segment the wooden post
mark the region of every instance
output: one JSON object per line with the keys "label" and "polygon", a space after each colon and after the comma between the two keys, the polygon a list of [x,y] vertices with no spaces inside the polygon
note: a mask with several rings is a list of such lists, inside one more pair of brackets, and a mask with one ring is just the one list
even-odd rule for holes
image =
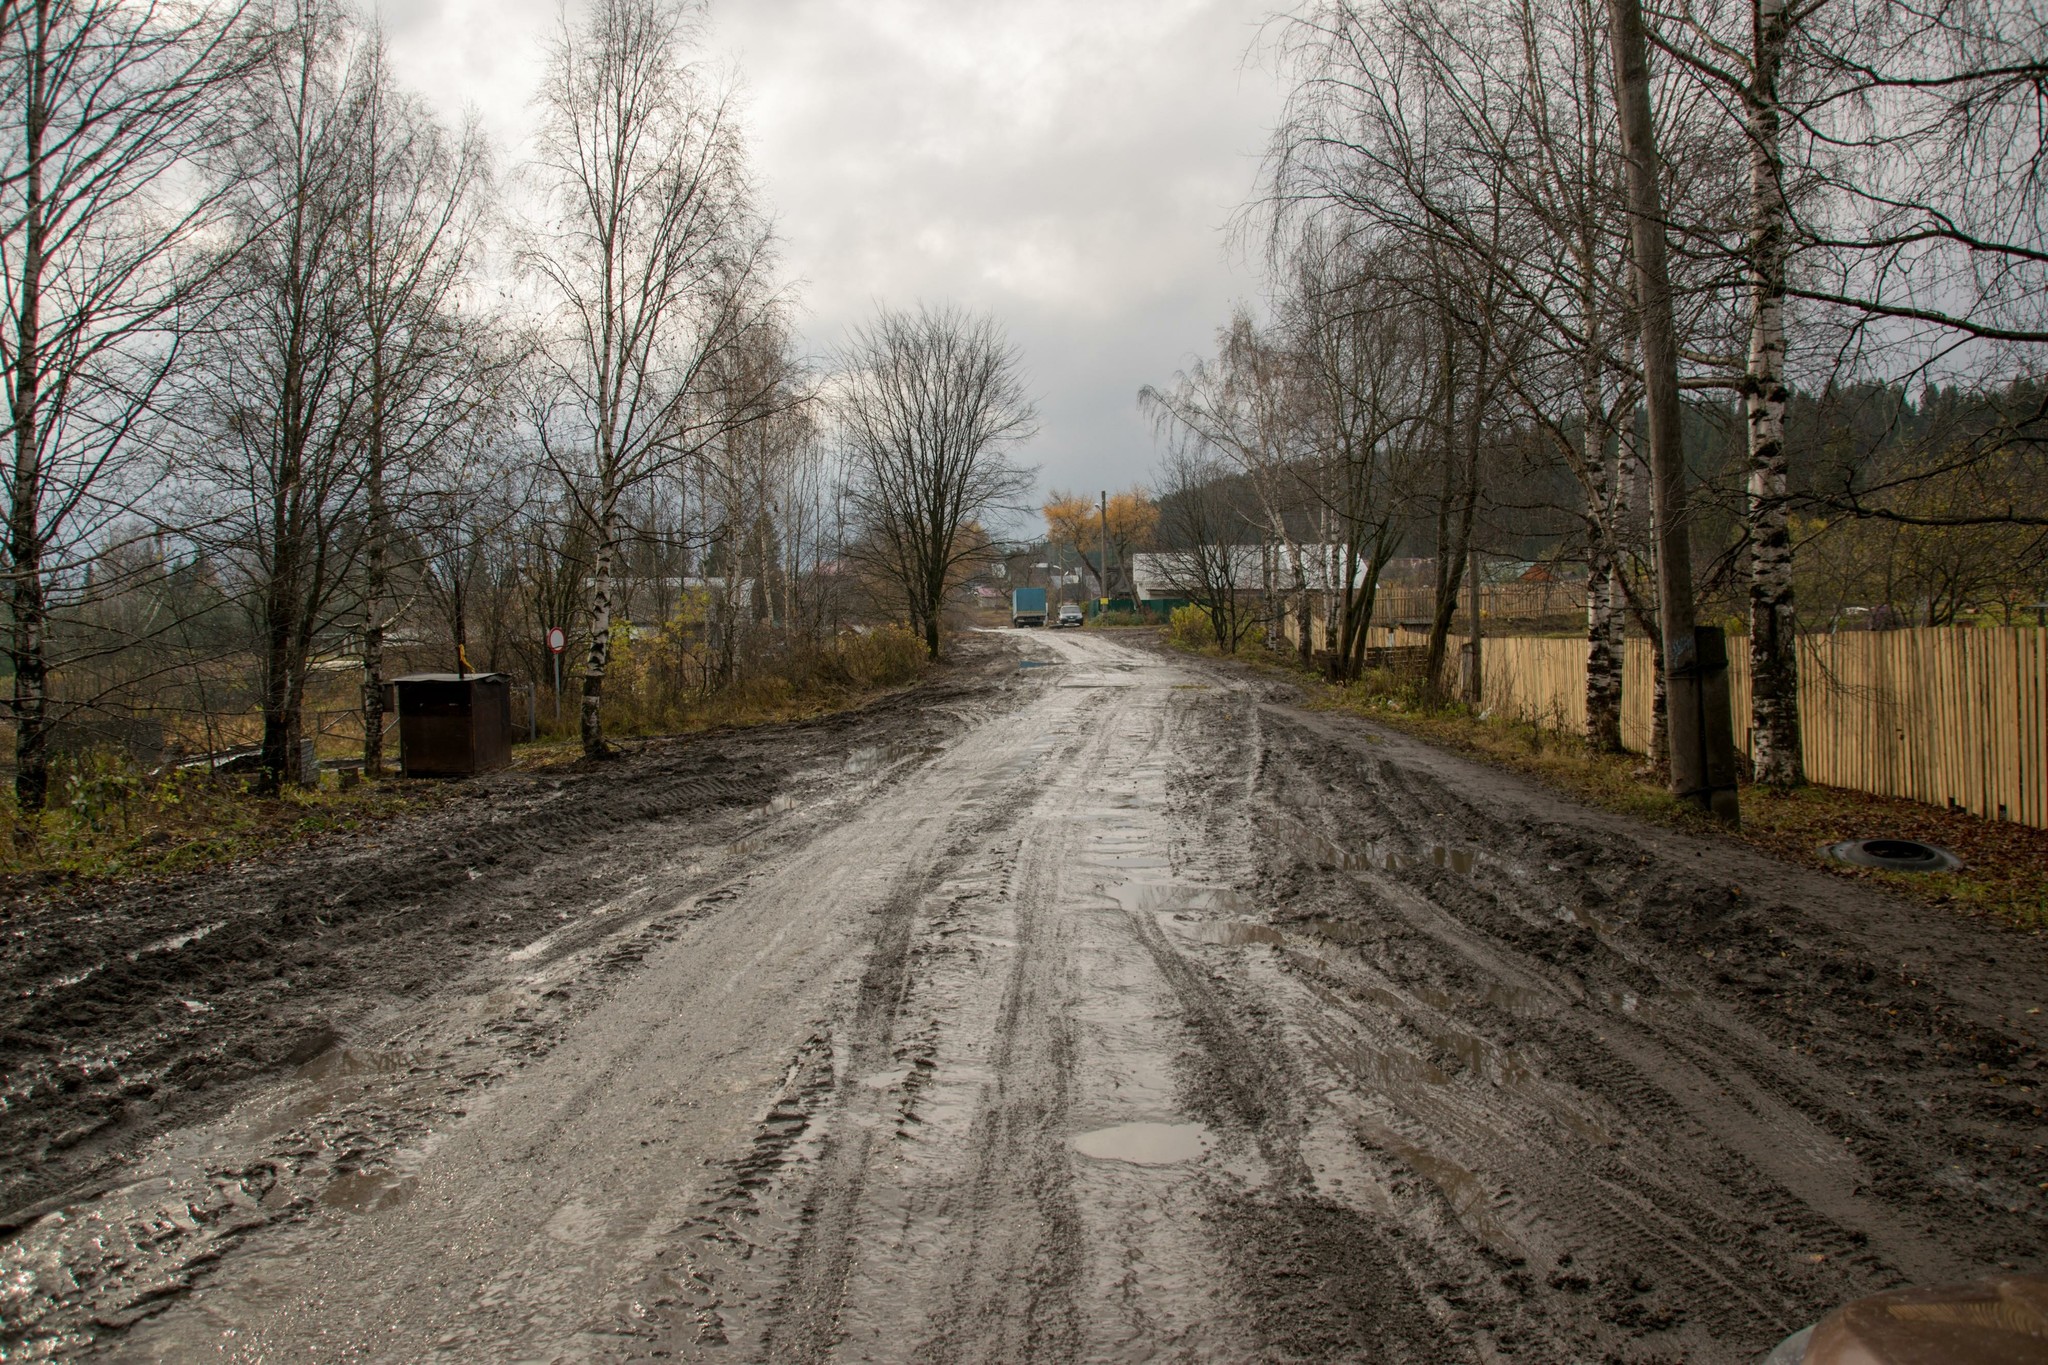
{"label": "wooden post", "polygon": [[1481,591],[1479,574],[1480,556],[1476,549],[1469,549],[1467,570],[1469,607],[1468,644],[1469,666],[1465,683],[1465,701],[1474,706],[1480,706],[1484,695],[1481,647]]}

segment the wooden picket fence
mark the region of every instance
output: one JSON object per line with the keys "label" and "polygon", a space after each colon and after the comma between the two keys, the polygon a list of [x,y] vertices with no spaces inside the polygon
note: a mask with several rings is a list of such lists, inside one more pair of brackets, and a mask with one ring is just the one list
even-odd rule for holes
{"label": "wooden picket fence", "polygon": [[[1923,628],[1906,630],[1802,637],[1799,653],[1802,748],[1807,776],[1817,783],[1967,810],[1984,817],[2048,829],[2048,631],[2022,628]],[[1561,731],[1584,733],[1585,646],[1582,640],[1500,636],[1482,642],[1482,706]],[[1624,657],[1622,735],[1625,748],[1646,751],[1651,731],[1652,662],[1648,640],[1630,639]],[[1730,692],[1738,745],[1749,753],[1750,668],[1745,639],[1730,639]]]}
{"label": "wooden picket fence", "polygon": [[2016,628],[1926,628],[1803,639],[1800,663],[1803,752],[1809,777],[1816,782],[1966,809],[1984,817],[2048,829],[2048,630]]}

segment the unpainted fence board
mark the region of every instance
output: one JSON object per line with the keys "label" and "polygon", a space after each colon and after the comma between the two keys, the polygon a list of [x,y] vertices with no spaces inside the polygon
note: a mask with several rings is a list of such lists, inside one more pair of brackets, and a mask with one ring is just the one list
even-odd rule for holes
{"label": "unpainted fence board", "polygon": [[[1802,755],[1808,778],[1816,783],[1968,810],[1979,815],[2048,829],[2048,630],[2036,628],[1939,628],[1802,637],[1797,648]],[[1499,636],[1482,641],[1482,704],[1497,713],[1580,734],[1585,726],[1585,641],[1571,637]],[[1651,738],[1654,673],[1650,641],[1631,637],[1623,652],[1622,742],[1631,751],[1646,752]],[[1746,638],[1730,639],[1730,692],[1736,740],[1746,760],[1754,745],[1749,723],[1753,679]],[[1368,643],[1407,649],[1427,644],[1427,632],[1375,628]],[[1454,637],[1446,654],[1446,682],[1455,685],[1462,639]]]}

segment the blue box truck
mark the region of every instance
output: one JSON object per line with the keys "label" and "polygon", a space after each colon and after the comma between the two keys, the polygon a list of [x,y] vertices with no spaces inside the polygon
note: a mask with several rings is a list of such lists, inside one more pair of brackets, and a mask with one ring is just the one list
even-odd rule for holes
{"label": "blue box truck", "polygon": [[1047,608],[1047,589],[1025,587],[1012,590],[1012,627],[1041,627],[1045,624]]}

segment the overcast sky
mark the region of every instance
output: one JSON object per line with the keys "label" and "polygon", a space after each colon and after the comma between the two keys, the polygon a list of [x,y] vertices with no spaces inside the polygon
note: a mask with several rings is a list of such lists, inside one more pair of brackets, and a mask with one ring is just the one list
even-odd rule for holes
{"label": "overcast sky", "polygon": [[[799,282],[804,333],[813,352],[825,353],[876,305],[948,300],[995,314],[1021,349],[1041,408],[1041,433],[1023,455],[1041,468],[1041,485],[1096,490],[1146,479],[1154,447],[1134,400],[1141,384],[1165,381],[1207,347],[1234,301],[1257,295],[1256,267],[1226,248],[1225,222],[1249,192],[1280,95],[1270,68],[1248,57],[1274,0],[712,0],[702,56],[735,69],[743,86],[754,165],[779,226],[786,272]],[[454,117],[476,108],[507,160],[517,160],[557,0],[381,0],[394,59],[406,81]]]}

